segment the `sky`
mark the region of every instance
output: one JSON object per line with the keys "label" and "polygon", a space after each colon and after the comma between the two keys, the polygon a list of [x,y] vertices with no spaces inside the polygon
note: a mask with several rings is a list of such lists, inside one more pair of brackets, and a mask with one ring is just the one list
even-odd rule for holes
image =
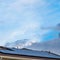
{"label": "sky", "polygon": [[60,0],[0,0],[0,45],[4,45],[8,42],[13,42],[17,40],[28,39],[27,41],[30,42],[42,42],[53,39],[58,37],[58,35],[56,31],[48,30],[42,30],[41,27],[56,26],[59,22],[60,24]]}

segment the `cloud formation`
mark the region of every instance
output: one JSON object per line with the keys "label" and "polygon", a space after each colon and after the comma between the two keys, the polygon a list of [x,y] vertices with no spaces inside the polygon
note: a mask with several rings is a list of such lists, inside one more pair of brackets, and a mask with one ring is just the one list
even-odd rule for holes
{"label": "cloud formation", "polygon": [[[39,1],[40,0],[29,0],[31,1],[25,0],[17,0],[13,1],[11,0],[9,4],[9,1],[5,0],[7,1],[2,0],[4,1],[1,1],[1,5],[2,9],[1,7],[1,13],[0,18],[1,16],[0,21],[1,21],[0,26],[2,27],[0,31],[3,36],[3,38],[1,35],[0,40],[3,40],[4,42],[9,41],[13,41],[18,39],[27,38],[28,36],[28,39],[35,39],[36,35],[35,31],[37,31],[40,26],[42,22],[41,23],[39,22],[43,19],[42,18],[41,16],[38,20],[38,17],[35,12],[35,8],[37,5]],[[41,1],[39,2],[43,3],[43,1]]]}
{"label": "cloud formation", "polygon": [[[50,31],[46,30],[43,31],[39,29],[41,28],[39,27],[44,26],[55,25],[60,22],[59,17],[60,16],[59,12],[56,12],[59,10],[59,5],[57,3],[57,2],[53,0],[54,1],[50,0],[52,1],[42,0],[11,0],[9,1],[5,0],[1,0],[0,4],[1,2],[0,8],[1,6],[0,11],[0,34],[1,32],[0,37],[0,42],[2,40],[1,46],[2,44],[3,46],[6,42],[10,42],[18,40],[28,38],[26,39],[34,40],[32,41],[37,40],[39,42],[43,41],[42,40],[42,36]],[[56,7],[55,7],[57,4],[58,6]],[[51,22],[52,20],[52,24]],[[54,13],[55,12],[57,13]]]}
{"label": "cloud formation", "polygon": [[[59,48],[60,44],[60,39],[58,38],[56,39],[55,39],[48,41],[40,43],[33,43],[32,45],[28,46],[28,48],[41,51],[49,51],[60,55],[60,46]],[[40,47],[37,47],[38,46]]]}

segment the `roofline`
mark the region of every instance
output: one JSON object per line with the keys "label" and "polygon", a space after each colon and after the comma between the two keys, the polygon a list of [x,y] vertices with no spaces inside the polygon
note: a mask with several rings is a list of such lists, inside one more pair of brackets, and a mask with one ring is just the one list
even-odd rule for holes
{"label": "roofline", "polygon": [[59,59],[60,60],[60,58],[55,58],[47,57],[35,56],[27,55],[17,54],[13,54],[0,52],[0,55],[7,56],[12,56],[16,57],[20,57],[24,58],[22,57],[27,58],[38,59],[42,58],[49,59]]}

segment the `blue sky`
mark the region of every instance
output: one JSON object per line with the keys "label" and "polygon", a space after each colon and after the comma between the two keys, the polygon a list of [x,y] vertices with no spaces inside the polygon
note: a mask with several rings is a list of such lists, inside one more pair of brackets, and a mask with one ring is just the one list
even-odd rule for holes
{"label": "blue sky", "polygon": [[45,27],[50,26],[56,26],[56,24],[60,23],[60,0],[0,0],[0,45],[3,45],[8,42],[12,42],[18,40],[25,39],[29,39],[30,41],[39,42],[51,39],[52,38],[56,37],[57,34],[55,32],[49,33],[52,31],[48,30],[43,30],[39,29],[43,26]]}

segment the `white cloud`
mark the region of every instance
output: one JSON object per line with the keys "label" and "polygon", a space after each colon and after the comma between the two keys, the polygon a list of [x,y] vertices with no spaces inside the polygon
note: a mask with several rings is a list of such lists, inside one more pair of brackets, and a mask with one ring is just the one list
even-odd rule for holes
{"label": "white cloud", "polygon": [[[7,41],[9,40],[10,41],[14,40],[19,39],[22,37],[22,38],[26,38],[28,35],[28,39],[30,37],[33,42],[34,42],[35,39],[39,40],[38,39],[36,36],[35,32],[36,33],[37,33],[36,30],[38,30],[38,27],[39,29],[42,23],[42,19],[43,20],[41,16],[37,17],[39,16],[37,15],[35,9],[37,6],[37,5],[41,7],[45,5],[47,3],[43,0],[16,0],[15,2],[11,3],[10,2],[7,6],[6,4],[7,7],[6,8],[6,12],[2,15],[4,15],[2,18],[3,23],[4,22],[2,25],[2,26],[7,27],[8,26],[10,29],[10,27],[12,28],[7,31],[9,32],[5,34],[7,35],[8,33],[8,37],[5,36],[4,38],[6,42]],[[42,31],[41,34],[44,34]],[[19,27],[16,26],[17,24],[18,26]],[[3,3],[5,4],[7,3]],[[13,27],[14,29],[12,29]],[[36,38],[34,38],[35,36]],[[4,10],[3,9],[3,11],[4,11]],[[16,28],[14,28],[14,27],[15,27]],[[2,32],[3,32],[3,31],[2,30]],[[45,32],[46,32],[46,31],[45,30]],[[33,39],[34,40],[32,40],[32,39]],[[37,42],[37,41],[36,40],[36,42]],[[30,43],[29,44],[30,46]],[[8,28],[7,28],[7,29],[8,29]]]}
{"label": "white cloud", "polygon": [[29,22],[26,23],[26,21],[24,25],[23,23],[22,26],[15,30],[10,33],[10,38],[11,40],[16,38],[17,36],[21,36],[19,37],[26,35],[31,36],[32,35],[33,37],[33,33],[36,29],[37,31],[37,29],[39,25],[38,23],[34,22],[33,23],[31,22],[27,23]]}

